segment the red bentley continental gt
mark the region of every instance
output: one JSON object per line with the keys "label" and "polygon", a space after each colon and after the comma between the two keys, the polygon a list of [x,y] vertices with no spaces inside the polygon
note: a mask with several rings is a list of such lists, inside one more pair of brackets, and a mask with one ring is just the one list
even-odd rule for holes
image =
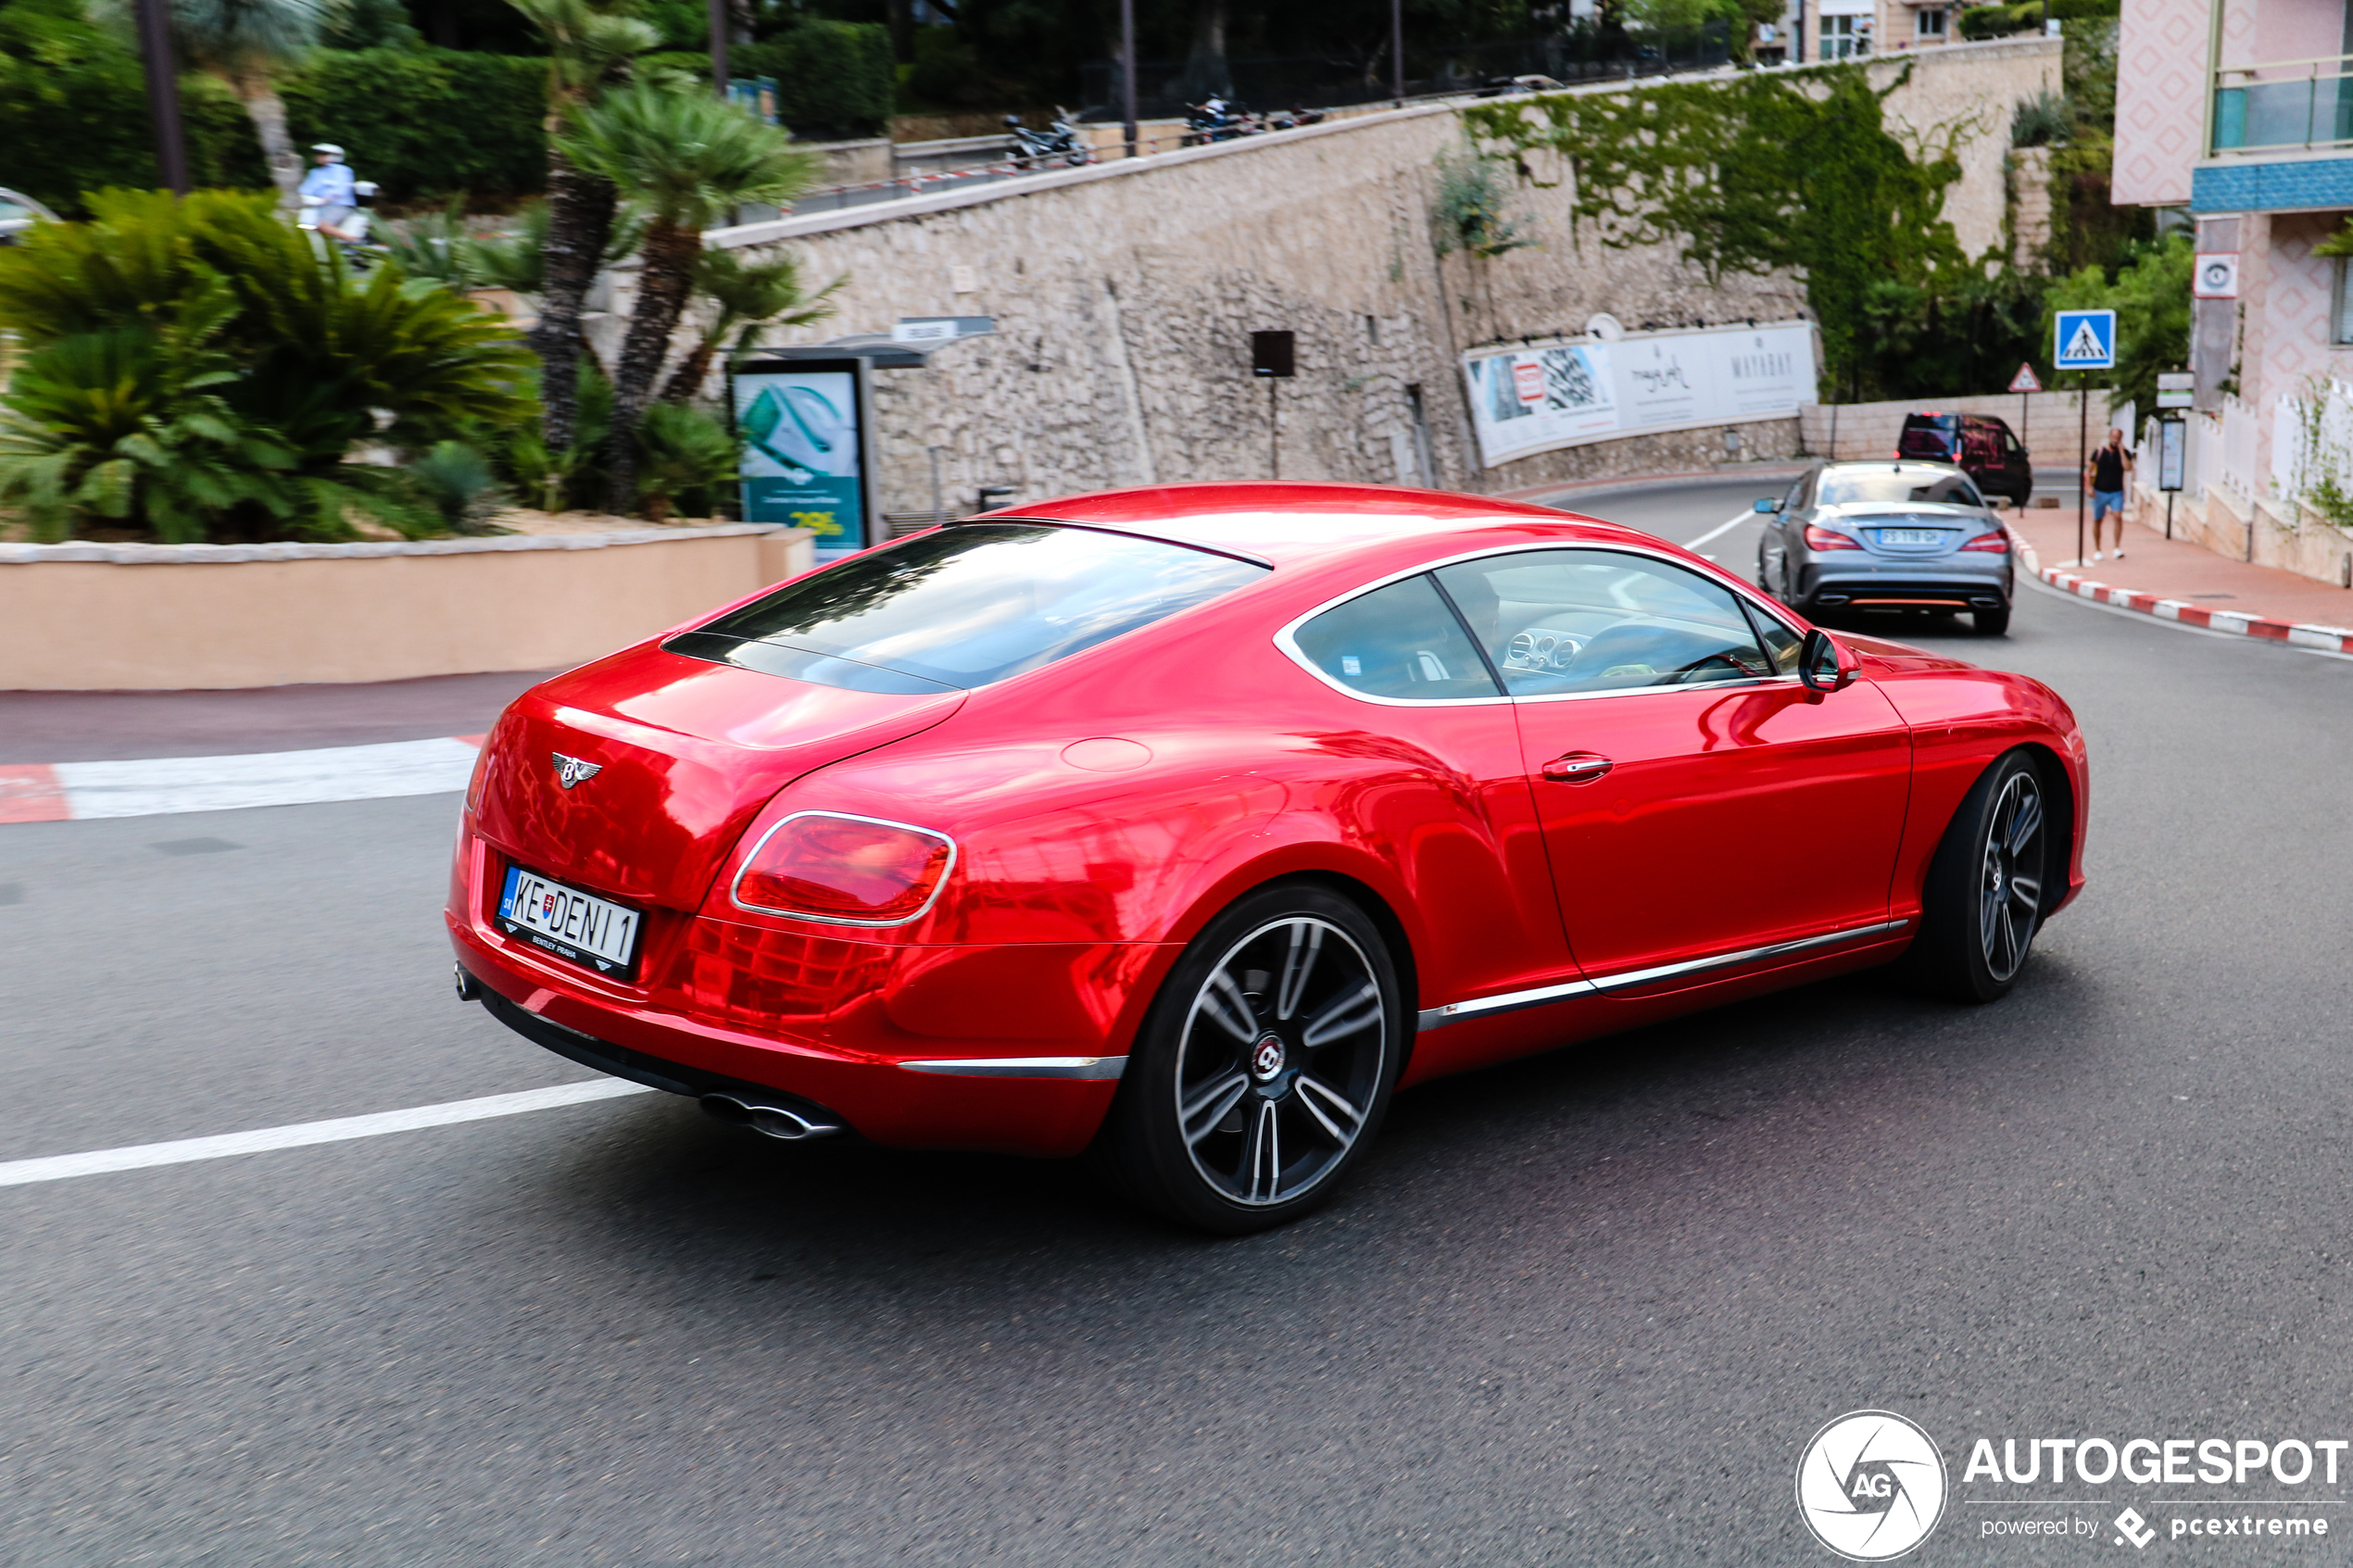
{"label": "red bentley continental gt", "polygon": [[1982,1003],[2012,987],[2041,922],[2079,892],[2087,784],[2084,744],[2069,708],[2042,684],[1891,643],[1826,634],[1698,557],[1633,530],[1525,505],[1394,488],[1269,483],[1163,487],[1074,497],[944,526],[835,563],[531,689],[499,719],[469,792],[447,910],[462,996],[573,1060],[671,1092],[780,1138],[852,1130],[882,1145],[1094,1156],[1137,1198],[1183,1223],[1235,1234],[1288,1221],[1327,1198],[1368,1143],[1399,1086],[1896,960],[1939,993]]}

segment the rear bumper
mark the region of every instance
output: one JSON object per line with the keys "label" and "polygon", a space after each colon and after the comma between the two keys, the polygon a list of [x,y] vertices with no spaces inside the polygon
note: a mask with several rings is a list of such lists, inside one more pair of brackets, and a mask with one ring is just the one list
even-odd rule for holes
{"label": "rear bumper", "polygon": [[839,1024],[821,1027],[812,1038],[738,1029],[600,993],[585,975],[576,982],[552,961],[517,951],[495,934],[477,930],[453,911],[447,919],[458,961],[484,989],[488,1010],[525,1037],[586,1066],[677,1094],[758,1090],[825,1111],[868,1139],[889,1147],[973,1149],[1055,1158],[1083,1151],[1109,1110],[1125,1055],[1088,1054],[1067,1042],[989,1041],[1002,1055],[976,1056],[968,1044],[911,1049],[906,1040],[841,1039]]}
{"label": "rear bumper", "polygon": [[1799,603],[1809,608],[1829,608],[1881,605],[1994,608],[2009,606],[2013,593],[2013,571],[2007,556],[1994,556],[1981,563],[1943,558],[1932,563],[1890,559],[1849,559],[1843,551],[1805,559],[1798,565]]}

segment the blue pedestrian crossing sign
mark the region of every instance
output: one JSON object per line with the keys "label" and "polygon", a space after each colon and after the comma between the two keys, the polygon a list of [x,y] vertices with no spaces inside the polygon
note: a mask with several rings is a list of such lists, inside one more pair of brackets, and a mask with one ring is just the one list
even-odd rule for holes
{"label": "blue pedestrian crossing sign", "polygon": [[2054,365],[2057,370],[2088,370],[2111,369],[2115,365],[2116,317],[2112,309],[2062,310],[2056,313]]}

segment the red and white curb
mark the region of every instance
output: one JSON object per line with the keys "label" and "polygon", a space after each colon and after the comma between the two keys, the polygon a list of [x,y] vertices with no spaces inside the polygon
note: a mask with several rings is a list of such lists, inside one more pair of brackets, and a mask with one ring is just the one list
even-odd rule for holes
{"label": "red and white curb", "polygon": [[2331,626],[2289,622],[2260,616],[2219,609],[2114,586],[2055,567],[2036,571],[2041,581],[2062,591],[2096,602],[2217,632],[2269,639],[2296,646],[2336,653],[2353,653],[2353,630]]}
{"label": "red and white curb", "polygon": [[462,791],[467,787],[484,736],[472,736],[245,755],[44,764],[0,764],[0,823],[88,820],[404,797]]}

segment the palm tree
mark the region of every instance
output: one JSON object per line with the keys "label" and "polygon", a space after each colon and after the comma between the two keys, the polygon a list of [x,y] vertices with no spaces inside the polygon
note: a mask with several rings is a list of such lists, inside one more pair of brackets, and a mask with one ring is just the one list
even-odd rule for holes
{"label": "palm tree", "polygon": [[583,303],[604,258],[616,215],[617,194],[610,182],[576,168],[560,144],[560,134],[569,114],[593,100],[634,56],[657,46],[661,34],[650,25],[624,13],[630,0],[509,0],[535,27],[549,51],[547,129],[550,140],[548,190],[538,319],[527,340],[542,362],[543,439],[550,452],[567,450],[574,441],[578,407],[579,326]]}
{"label": "palm tree", "polygon": [[830,316],[834,308],[826,301],[847,280],[838,278],[813,295],[803,295],[798,259],[786,254],[765,260],[746,260],[738,252],[724,250],[703,253],[695,272],[695,290],[716,303],[720,308],[693,350],[681,361],[662,390],[662,401],[686,403],[703,384],[716,352],[731,332],[737,332],[733,353],[745,353],[761,330],[771,326],[803,326]]}
{"label": "palm tree", "polygon": [[340,13],[344,0],[170,0],[174,38],[192,62],[223,81],[237,97],[252,122],[283,205],[293,206],[302,175],[302,164],[287,132],[284,106],[273,90],[271,72],[315,47],[324,28]]}
{"label": "palm tree", "polygon": [[614,406],[608,446],[613,511],[623,511],[635,503],[635,430],[691,292],[702,249],[702,231],[734,207],[749,202],[783,203],[806,186],[817,164],[816,155],[791,147],[787,133],[711,94],[635,84],[608,94],[576,113],[561,149],[577,168],[609,181],[635,205],[648,220],[637,297],[614,377]]}

